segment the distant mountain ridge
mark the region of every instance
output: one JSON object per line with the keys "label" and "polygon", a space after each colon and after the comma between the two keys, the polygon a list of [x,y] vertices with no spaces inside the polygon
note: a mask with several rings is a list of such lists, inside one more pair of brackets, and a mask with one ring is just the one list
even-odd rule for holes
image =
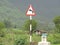
{"label": "distant mountain ridge", "polygon": [[[28,20],[30,18],[24,14],[26,13],[26,10],[28,8],[28,5],[25,6],[25,10],[24,11],[19,7],[19,10],[18,7],[14,5],[16,1],[17,1],[18,4],[18,0],[0,0],[0,21],[4,21],[4,20],[9,19],[14,25],[18,25],[19,27],[22,27],[23,24],[24,24],[24,21]],[[57,16],[56,13],[53,10],[52,13],[53,15],[49,15],[48,14],[47,15],[46,14],[44,15],[45,11],[44,11],[45,9],[43,9],[43,10],[42,9],[38,9],[38,10],[42,10],[41,12],[36,11],[37,15],[32,18],[35,19],[40,24],[40,23],[46,24],[46,23],[51,23],[52,22],[52,19],[53,17]],[[20,5],[24,5],[19,3]],[[54,15],[53,12],[56,14]],[[54,10],[54,9],[51,9]],[[12,1],[13,1],[13,2]],[[15,2],[14,1],[15,1]],[[14,2],[14,3],[13,3]],[[22,7],[23,7],[23,6]],[[35,7],[36,8],[36,7]],[[37,10],[37,9],[36,10]],[[48,9],[47,10],[48,10]],[[42,12],[43,11],[43,12]],[[51,12],[51,11],[50,11]],[[48,12],[49,13],[49,12]],[[59,14],[58,15],[59,15]]]}
{"label": "distant mountain ridge", "polygon": [[20,11],[15,7],[12,5],[11,6],[11,2],[10,4],[7,0],[0,0],[0,21],[5,21],[3,20],[9,19],[13,24],[21,26],[22,24],[23,26],[24,21],[27,17]]}

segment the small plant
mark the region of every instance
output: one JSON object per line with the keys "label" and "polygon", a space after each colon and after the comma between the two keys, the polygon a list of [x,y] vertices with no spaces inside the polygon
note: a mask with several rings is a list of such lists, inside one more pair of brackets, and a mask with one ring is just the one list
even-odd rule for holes
{"label": "small plant", "polygon": [[3,43],[0,43],[0,45],[3,45]]}
{"label": "small plant", "polygon": [[25,45],[25,41],[27,40],[23,39],[18,39],[17,41],[16,39],[15,45]]}

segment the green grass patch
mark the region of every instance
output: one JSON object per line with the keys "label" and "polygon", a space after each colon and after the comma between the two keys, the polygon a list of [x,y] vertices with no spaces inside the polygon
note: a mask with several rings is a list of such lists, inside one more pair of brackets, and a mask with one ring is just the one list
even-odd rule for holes
{"label": "green grass patch", "polygon": [[[30,44],[29,40],[30,42],[29,37],[30,39],[29,35],[30,36],[27,31],[25,31],[17,29],[8,29],[10,30],[4,29],[4,37],[0,37],[0,44],[3,45],[14,45],[16,40],[23,39],[25,39],[26,45],[29,45]],[[48,34],[47,39],[49,40],[47,41],[51,43],[51,45],[60,45],[60,33],[55,33],[57,34]],[[35,34],[35,33],[33,34],[32,35],[32,40],[33,42],[37,42],[37,43],[41,41],[41,36]]]}

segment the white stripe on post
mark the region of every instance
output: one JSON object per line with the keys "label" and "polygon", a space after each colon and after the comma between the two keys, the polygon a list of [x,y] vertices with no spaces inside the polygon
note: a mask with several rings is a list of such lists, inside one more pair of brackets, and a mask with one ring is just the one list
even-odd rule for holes
{"label": "white stripe on post", "polygon": [[30,31],[32,31],[32,24],[30,24]]}
{"label": "white stripe on post", "polygon": [[32,42],[32,36],[30,34],[30,42]]}
{"label": "white stripe on post", "polygon": [[30,16],[30,20],[32,20],[32,16]]}

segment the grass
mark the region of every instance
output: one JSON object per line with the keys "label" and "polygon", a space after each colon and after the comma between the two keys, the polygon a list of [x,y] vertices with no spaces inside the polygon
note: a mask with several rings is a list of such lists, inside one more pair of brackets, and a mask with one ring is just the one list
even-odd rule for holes
{"label": "grass", "polygon": [[53,45],[60,45],[60,44],[50,44]]}
{"label": "grass", "polygon": [[[15,41],[16,40],[21,38],[25,38],[27,43],[27,45],[29,45],[30,41],[29,43],[29,34],[25,31],[21,30],[17,29],[19,30],[15,29],[9,29],[11,30],[4,29],[5,35],[4,37],[0,37],[0,45],[2,43],[4,45],[14,45]],[[60,34],[48,34],[48,38],[47,36],[49,42],[51,42],[51,45],[60,45],[60,44],[57,43],[56,40],[57,42],[60,38]],[[37,42],[37,43],[41,41],[41,36],[39,36],[35,34],[33,34],[32,37],[33,42]],[[54,42],[54,41],[58,44],[53,44]],[[58,37],[58,40],[57,39]]]}

